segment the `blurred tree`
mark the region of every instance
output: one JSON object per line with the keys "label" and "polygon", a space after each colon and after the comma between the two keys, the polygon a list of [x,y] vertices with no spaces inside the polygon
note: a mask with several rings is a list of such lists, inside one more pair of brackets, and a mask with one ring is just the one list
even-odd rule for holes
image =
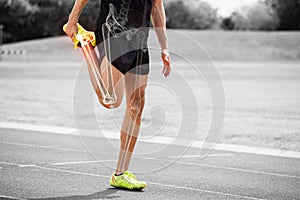
{"label": "blurred tree", "polygon": [[94,31],[96,27],[96,24],[98,16],[100,12],[100,7],[99,0],[89,0],[89,2],[83,11],[79,20],[80,24],[82,24],[87,30],[91,30]]}
{"label": "blurred tree", "polygon": [[39,7],[47,7],[56,6],[57,4],[61,5],[62,4],[62,0],[28,0],[28,2],[32,5],[37,5]]}
{"label": "blurred tree", "polygon": [[213,9],[209,3],[203,1],[199,1],[199,5],[194,7],[190,7],[191,11],[192,18],[192,22],[194,25],[195,29],[209,29],[215,27],[218,22],[217,9]]}
{"label": "blurred tree", "polygon": [[282,30],[300,30],[300,0],[265,0],[266,4],[268,5],[275,10],[276,10],[280,21],[280,24],[279,29]]}
{"label": "blurred tree", "polygon": [[4,43],[11,42],[18,40],[20,38],[22,39],[26,37],[21,30],[28,25],[28,21],[26,19],[29,17],[30,13],[25,7],[23,3],[21,1],[1,0],[0,3],[0,24],[4,24],[4,37],[3,39]]}
{"label": "blurred tree", "polygon": [[258,2],[250,9],[248,15],[248,19],[250,20],[251,30],[276,30],[279,26],[279,19],[277,14],[275,10],[271,8],[264,3],[262,2]]}
{"label": "blurred tree", "polygon": [[188,26],[189,26],[187,22],[189,21],[190,17],[189,9],[184,5],[183,1],[179,1],[177,2],[173,2],[169,3],[166,7],[166,12],[167,20],[166,18],[168,28],[188,28]]}
{"label": "blurred tree", "polygon": [[227,17],[223,19],[220,25],[221,28],[225,30],[233,30],[234,28],[234,22],[233,22],[231,17]]}
{"label": "blurred tree", "polygon": [[[67,22],[69,14],[72,8],[75,1],[65,0],[28,0],[30,4],[37,5],[40,9],[40,18],[48,18],[46,23],[44,25],[45,35],[51,36],[56,35],[60,35],[64,34],[62,30],[62,26]],[[99,0],[90,0],[86,6],[81,14],[79,21],[83,26],[89,30],[94,30],[96,21],[99,11]],[[53,33],[49,33],[49,31],[53,31]]]}
{"label": "blurred tree", "polygon": [[[47,37],[51,36],[64,35],[62,30],[62,26],[67,22],[69,14],[72,8],[74,1],[66,0],[0,0],[0,24],[4,24],[4,41],[5,43],[18,41],[32,39]],[[98,15],[99,11],[99,0],[90,0],[88,4],[84,10],[80,18],[80,22],[86,28],[90,30],[94,30],[96,19]]]}
{"label": "blurred tree", "polygon": [[[252,6],[248,6],[244,7],[238,11],[234,12],[231,16],[230,19],[233,24],[233,29],[238,30],[275,30],[278,28],[279,24],[279,19],[276,12],[273,9],[262,2],[258,2]],[[224,20],[222,24],[225,24]]]}
{"label": "blurred tree", "polygon": [[167,22],[167,27],[170,28],[175,28],[198,29],[207,29],[212,28],[218,23],[217,10],[212,8],[207,2],[199,1],[190,2],[189,0],[188,4],[186,1],[178,0],[180,1],[175,1],[171,2],[166,6]]}
{"label": "blurred tree", "polygon": [[28,2],[32,5],[37,7],[38,8],[36,12],[31,16],[31,20],[35,22],[38,27],[39,27],[40,37],[44,37],[55,36],[63,34],[62,27],[66,22],[68,18],[68,14],[71,10],[71,6],[70,2],[66,1],[58,0],[28,0]]}
{"label": "blurred tree", "polygon": [[233,13],[230,18],[234,25],[234,29],[237,30],[250,30],[251,28],[250,21],[248,19],[247,15],[242,14],[240,13],[244,13],[240,11],[237,11]]}

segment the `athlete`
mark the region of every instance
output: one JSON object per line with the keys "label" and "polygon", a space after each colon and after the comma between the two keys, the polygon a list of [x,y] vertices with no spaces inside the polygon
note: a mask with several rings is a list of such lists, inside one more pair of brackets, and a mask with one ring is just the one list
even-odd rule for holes
{"label": "athlete", "polygon": [[[95,33],[99,57],[97,65],[99,65],[98,70],[108,91],[109,94],[115,94],[114,101],[108,102],[106,98],[97,84],[97,78],[91,71],[91,66],[88,66],[93,87],[98,97],[100,103],[107,108],[116,108],[121,104],[124,93],[126,97],[126,109],[120,133],[120,147],[118,160],[116,169],[110,180],[110,185],[119,188],[134,190],[139,190],[143,189],[147,186],[146,182],[138,180],[135,175],[128,171],[131,158],[139,133],[141,122],[141,117],[145,102],[145,90],[147,85],[149,70],[149,63],[148,40],[150,21],[151,20],[161,48],[161,56],[163,63],[163,68],[162,72],[165,77],[169,76],[171,69],[171,65],[167,42],[165,10],[164,11],[163,0],[102,0],[100,6],[100,13],[97,22],[97,27]],[[78,20],[83,9],[89,0],[76,0],[75,2],[65,29],[66,34],[74,41],[78,31]]]}

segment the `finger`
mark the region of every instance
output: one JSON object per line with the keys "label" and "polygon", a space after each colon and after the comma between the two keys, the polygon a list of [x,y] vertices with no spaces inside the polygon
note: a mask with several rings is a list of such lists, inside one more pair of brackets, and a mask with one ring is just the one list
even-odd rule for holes
{"label": "finger", "polygon": [[76,39],[76,35],[75,32],[73,32],[72,37],[71,37],[73,41]]}
{"label": "finger", "polygon": [[168,62],[164,60],[163,62],[164,66],[169,66],[169,63]]}
{"label": "finger", "polygon": [[164,74],[164,77],[167,78],[168,76],[167,70]]}
{"label": "finger", "polygon": [[164,73],[163,73],[165,77],[168,77],[170,73],[171,69],[170,67],[165,66],[164,69]]}
{"label": "finger", "polygon": [[167,68],[163,67],[162,72],[162,74],[165,74],[166,69]]}
{"label": "finger", "polygon": [[166,75],[167,73],[167,78],[169,76],[171,72],[171,70],[170,66],[167,70]]}
{"label": "finger", "polygon": [[167,78],[169,74],[169,69],[167,67],[164,74],[164,76]]}
{"label": "finger", "polygon": [[74,35],[73,33],[67,32],[65,33],[67,34],[69,38],[73,39]]}

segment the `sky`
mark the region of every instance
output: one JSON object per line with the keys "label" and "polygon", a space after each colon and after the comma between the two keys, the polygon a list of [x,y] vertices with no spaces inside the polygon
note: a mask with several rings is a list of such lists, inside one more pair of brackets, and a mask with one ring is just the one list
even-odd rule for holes
{"label": "sky", "polygon": [[203,1],[209,2],[212,6],[214,8],[218,8],[218,14],[222,16],[222,17],[226,17],[230,16],[231,13],[241,7],[245,6],[250,5],[258,1],[259,0],[205,0]]}

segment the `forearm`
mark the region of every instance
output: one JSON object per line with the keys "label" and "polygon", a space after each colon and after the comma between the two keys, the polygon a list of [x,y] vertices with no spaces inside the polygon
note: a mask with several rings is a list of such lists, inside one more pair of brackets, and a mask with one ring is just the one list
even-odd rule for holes
{"label": "forearm", "polygon": [[72,10],[69,16],[69,23],[71,23],[76,24],[78,21],[81,13],[83,9],[88,2],[90,0],[76,0]]}
{"label": "forearm", "polygon": [[162,1],[161,3],[157,4],[158,5],[153,5],[151,16],[152,18],[152,23],[158,39],[160,45],[162,50],[168,49],[167,37],[166,30],[166,19],[165,12]]}

